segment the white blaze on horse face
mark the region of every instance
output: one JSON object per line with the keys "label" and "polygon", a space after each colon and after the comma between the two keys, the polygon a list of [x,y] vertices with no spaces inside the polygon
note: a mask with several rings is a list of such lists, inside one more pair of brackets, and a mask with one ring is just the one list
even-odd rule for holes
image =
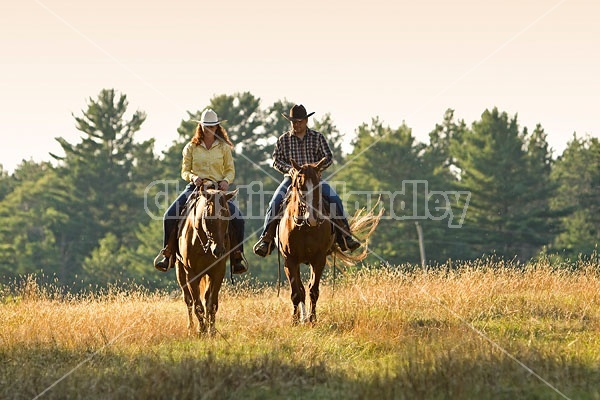
{"label": "white blaze on horse face", "polygon": [[307,181],[306,184],[307,195],[306,196],[306,203],[305,220],[307,221],[308,225],[312,227],[317,226],[317,210],[314,205],[313,201],[314,195],[314,186],[312,181]]}

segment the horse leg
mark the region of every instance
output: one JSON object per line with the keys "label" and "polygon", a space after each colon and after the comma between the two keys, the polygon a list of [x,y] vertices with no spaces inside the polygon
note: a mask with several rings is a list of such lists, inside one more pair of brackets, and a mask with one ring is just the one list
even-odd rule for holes
{"label": "horse leg", "polygon": [[[214,315],[213,322],[216,321],[216,314],[218,310],[219,302],[219,295],[221,287],[225,277],[226,271],[226,264],[223,260],[223,266],[216,272],[216,276],[213,277],[212,292],[213,303]],[[214,322],[213,325],[214,328]]]}
{"label": "horse leg", "polygon": [[[196,277],[196,281],[188,284],[189,289],[190,287],[191,294],[193,301],[193,306],[195,314],[198,320],[199,324],[197,332],[200,335],[206,332],[205,316],[204,318],[205,311],[203,305],[201,301],[200,292],[200,283]],[[200,280],[204,279],[203,276]]]}
{"label": "horse leg", "polygon": [[178,262],[177,264],[176,273],[177,280],[182,291],[184,301],[187,307],[188,315],[188,332],[191,333],[194,327],[193,318],[193,300],[191,292],[188,285],[187,279],[187,275],[182,264]]}
{"label": "horse leg", "polygon": [[300,267],[298,263],[288,258],[285,261],[284,269],[290,285],[291,291],[291,298],[293,306],[292,324],[303,323],[306,315],[305,306],[305,289],[301,281],[300,272]]}
{"label": "horse leg", "polygon": [[213,336],[215,332],[215,316],[216,310],[218,306],[213,298],[213,288],[214,284],[213,280],[209,275],[205,275],[202,279],[202,287],[201,289],[203,302],[205,306],[205,312],[206,310],[205,318],[207,326],[206,331],[209,336]]}
{"label": "horse leg", "polygon": [[311,302],[309,312],[309,321],[313,323],[317,321],[316,312],[316,307],[319,296],[319,287],[320,281],[325,264],[325,260],[311,265],[311,277],[309,285],[309,289],[310,297]]}

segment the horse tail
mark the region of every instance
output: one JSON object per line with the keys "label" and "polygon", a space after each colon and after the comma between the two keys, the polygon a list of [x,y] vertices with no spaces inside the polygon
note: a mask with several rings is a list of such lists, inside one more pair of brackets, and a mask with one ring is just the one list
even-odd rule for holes
{"label": "horse tail", "polygon": [[[367,256],[369,252],[368,243],[371,236],[377,227],[384,212],[384,208],[379,206],[379,199],[374,206],[369,210],[365,208],[358,209],[349,221],[351,231],[354,237],[362,243],[362,247],[359,248],[360,252],[350,254],[342,252],[338,246],[334,244],[332,253],[330,255],[338,259],[347,266],[352,266],[364,260]],[[328,257],[328,263],[331,264],[331,257]],[[376,208],[380,208],[377,213]]]}

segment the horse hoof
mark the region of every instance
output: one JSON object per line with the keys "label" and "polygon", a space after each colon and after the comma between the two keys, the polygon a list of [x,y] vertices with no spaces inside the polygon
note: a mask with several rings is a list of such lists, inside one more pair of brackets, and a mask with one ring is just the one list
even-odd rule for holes
{"label": "horse hoof", "polygon": [[196,334],[199,337],[203,336],[207,333],[207,329],[206,326],[201,326],[197,329]]}

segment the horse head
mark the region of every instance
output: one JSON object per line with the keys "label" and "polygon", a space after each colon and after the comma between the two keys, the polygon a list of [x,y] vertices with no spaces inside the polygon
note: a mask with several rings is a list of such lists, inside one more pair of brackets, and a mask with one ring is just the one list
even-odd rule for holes
{"label": "horse head", "polygon": [[[237,194],[238,190],[228,192],[202,187],[200,192],[202,200],[197,203],[198,212],[196,213],[194,225],[198,232],[203,232],[201,239],[203,249],[206,253],[210,252],[214,257],[219,258],[227,254],[228,232],[229,221],[231,217],[227,202]],[[202,236],[206,239],[202,241]]]}
{"label": "horse head", "polygon": [[296,202],[297,206],[293,216],[296,225],[307,225],[311,227],[316,227],[323,221],[321,187],[320,185],[321,173],[327,158],[324,158],[317,163],[307,164],[300,166],[293,160],[291,160],[292,168],[291,172],[292,180],[292,201]]}

